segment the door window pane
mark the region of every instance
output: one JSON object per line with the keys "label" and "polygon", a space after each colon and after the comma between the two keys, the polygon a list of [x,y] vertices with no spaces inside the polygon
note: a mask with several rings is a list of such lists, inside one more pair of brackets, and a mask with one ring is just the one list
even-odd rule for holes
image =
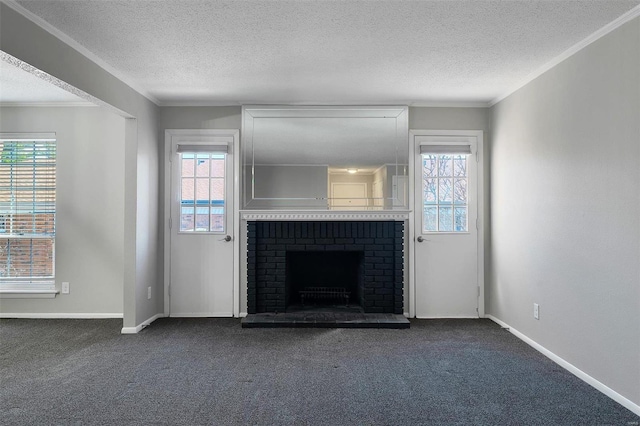
{"label": "door window pane", "polygon": [[452,162],[452,157],[449,155],[439,155],[438,162],[439,167],[438,168],[438,177],[449,177],[453,175]]}
{"label": "door window pane", "polygon": [[455,207],[454,214],[454,230],[458,232],[466,231],[467,221],[467,207]]}
{"label": "door window pane", "polygon": [[456,178],[454,182],[454,203],[458,205],[467,203],[467,178]]}
{"label": "door window pane", "polygon": [[180,192],[180,232],[208,232],[225,233],[225,167],[226,155],[217,153],[199,153],[179,153],[179,160],[181,181]]}
{"label": "door window pane", "polygon": [[423,196],[425,204],[437,204],[437,179],[425,179],[424,181]]}
{"label": "door window pane", "polygon": [[422,183],[423,209],[422,232],[466,232],[468,228],[468,178],[467,174],[468,160],[467,155],[427,154],[423,154],[422,159]]}
{"label": "door window pane", "polygon": [[466,156],[464,155],[457,155],[453,157],[454,171],[454,176],[458,177],[467,176],[467,172],[466,171],[467,167]]}
{"label": "door window pane", "polygon": [[194,207],[181,207],[181,215],[180,231],[193,231],[195,223],[194,212]]}
{"label": "door window pane", "polygon": [[433,207],[429,206],[430,207],[425,207],[424,212],[424,230],[429,232],[438,231],[437,222],[437,207]]}
{"label": "door window pane", "polygon": [[437,177],[437,168],[436,170],[437,162],[437,157],[435,156],[423,156],[423,169],[424,177]]}
{"label": "door window pane", "polygon": [[448,207],[439,207],[439,211],[438,230],[444,232],[448,232],[453,231],[452,212],[452,207],[446,206]]}
{"label": "door window pane", "polygon": [[440,178],[438,187],[439,193],[439,197],[438,197],[440,204],[450,204],[452,200],[452,179],[448,178]]}

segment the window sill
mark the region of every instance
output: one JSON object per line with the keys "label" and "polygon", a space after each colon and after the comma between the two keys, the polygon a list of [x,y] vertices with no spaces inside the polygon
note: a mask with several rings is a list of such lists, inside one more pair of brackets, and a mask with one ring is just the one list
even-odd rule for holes
{"label": "window sill", "polygon": [[59,290],[0,290],[0,299],[15,299],[38,298],[55,298],[58,293],[59,295]]}

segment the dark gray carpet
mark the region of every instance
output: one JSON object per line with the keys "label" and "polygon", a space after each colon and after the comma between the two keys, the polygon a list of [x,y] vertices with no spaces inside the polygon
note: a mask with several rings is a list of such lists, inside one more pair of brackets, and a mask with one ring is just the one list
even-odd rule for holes
{"label": "dark gray carpet", "polygon": [[489,320],[412,320],[410,330],[355,329],[242,329],[238,319],[160,319],[137,335],[120,335],[121,320],[0,320],[0,423],[4,425],[96,424],[115,425],[635,425],[640,418],[564,370]]}

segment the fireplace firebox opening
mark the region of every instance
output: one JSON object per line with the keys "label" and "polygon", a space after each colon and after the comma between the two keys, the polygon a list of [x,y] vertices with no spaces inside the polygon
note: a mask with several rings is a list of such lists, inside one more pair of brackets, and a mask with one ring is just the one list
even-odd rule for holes
{"label": "fireplace firebox opening", "polygon": [[285,299],[287,310],[328,306],[342,306],[347,307],[362,306],[363,268],[364,253],[360,251],[287,251],[286,258]]}

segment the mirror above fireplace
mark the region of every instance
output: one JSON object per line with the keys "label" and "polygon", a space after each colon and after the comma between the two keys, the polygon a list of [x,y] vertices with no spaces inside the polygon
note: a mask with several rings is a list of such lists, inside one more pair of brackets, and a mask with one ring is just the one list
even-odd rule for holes
{"label": "mirror above fireplace", "polygon": [[408,108],[404,106],[360,107],[334,106],[245,106],[243,112],[242,145],[242,187],[243,209],[278,210],[334,210],[341,211],[408,210]]}

